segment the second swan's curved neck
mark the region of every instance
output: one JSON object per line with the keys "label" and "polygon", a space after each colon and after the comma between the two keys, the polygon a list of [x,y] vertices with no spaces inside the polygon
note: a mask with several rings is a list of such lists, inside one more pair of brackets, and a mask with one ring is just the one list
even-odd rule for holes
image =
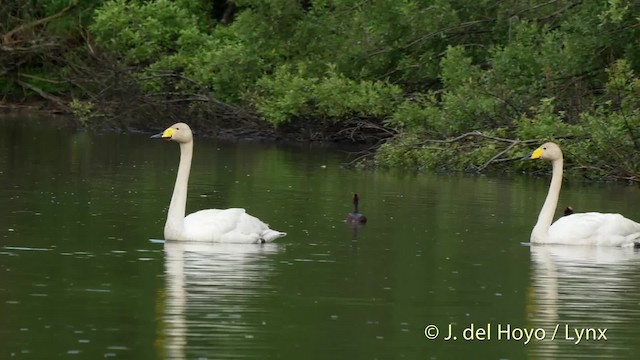
{"label": "second swan's curved neck", "polygon": [[187,190],[193,151],[193,142],[186,143],[180,143],[180,160],[173,193],[167,216],[167,221],[165,225],[165,233],[175,231],[182,232],[184,225],[184,220],[186,209]]}
{"label": "second swan's curved neck", "polygon": [[556,210],[563,178],[563,158],[552,161],[552,177],[548,193],[543,206],[539,214],[537,222],[532,232],[531,239],[532,242],[543,242],[548,240],[549,229],[553,221],[553,218]]}

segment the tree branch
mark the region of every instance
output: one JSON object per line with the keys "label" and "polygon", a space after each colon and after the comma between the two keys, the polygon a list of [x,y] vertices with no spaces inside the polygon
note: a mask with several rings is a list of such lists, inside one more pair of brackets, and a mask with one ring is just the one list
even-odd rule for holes
{"label": "tree branch", "polygon": [[478,172],[485,170],[490,165],[494,163],[513,160],[513,158],[504,159],[502,156],[510,151],[515,147],[521,145],[535,144],[543,142],[545,139],[529,139],[525,140],[511,139],[485,134],[479,131],[472,131],[460,135],[453,138],[441,140],[439,139],[427,139],[415,144],[406,145],[407,147],[414,148],[423,148],[427,144],[450,144],[461,141],[467,138],[476,137],[508,144],[505,148],[492,157],[482,165],[475,170]]}
{"label": "tree branch", "polygon": [[12,39],[15,34],[19,33],[28,29],[33,28],[46,23],[60,17],[64,15],[75,8],[80,2],[80,0],[76,0],[68,6],[57,13],[48,17],[36,20],[26,23],[24,23],[9,31],[2,36],[2,41],[3,49],[12,48],[11,43],[13,43]]}
{"label": "tree branch", "polygon": [[54,95],[50,94],[35,86],[18,79],[14,81],[24,88],[28,89],[35,92],[43,98],[53,102],[57,104],[60,108],[67,112],[71,112],[71,110],[62,99]]}

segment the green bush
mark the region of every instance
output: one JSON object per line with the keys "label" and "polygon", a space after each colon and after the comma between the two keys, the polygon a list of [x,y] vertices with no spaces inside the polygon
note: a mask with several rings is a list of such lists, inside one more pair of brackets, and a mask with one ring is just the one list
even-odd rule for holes
{"label": "green bush", "polygon": [[402,92],[399,87],[380,81],[357,81],[351,80],[336,72],[334,67],[330,66],[325,74],[320,77],[308,76],[303,65],[294,68],[286,65],[278,69],[273,76],[264,77],[258,81],[255,101],[258,110],[268,120],[276,126],[289,122],[297,118],[315,118],[335,122],[355,117],[372,118],[383,118],[390,116],[402,98]]}

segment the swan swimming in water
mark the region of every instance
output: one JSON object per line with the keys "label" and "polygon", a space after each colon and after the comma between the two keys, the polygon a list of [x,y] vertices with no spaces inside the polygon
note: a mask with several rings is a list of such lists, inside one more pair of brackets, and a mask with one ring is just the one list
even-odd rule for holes
{"label": "swan swimming in water", "polygon": [[354,210],[353,212],[348,214],[346,218],[347,225],[348,224],[354,225],[359,224],[366,224],[367,220],[366,216],[365,216],[359,212],[359,197],[357,193],[354,193],[353,198]]}
{"label": "swan swimming in water", "polygon": [[559,146],[551,142],[547,142],[535,150],[531,156],[524,158],[528,160],[542,159],[552,162],[552,177],[547,197],[541,210],[536,224],[531,233],[531,243],[545,243],[579,245],[618,246],[637,246],[640,241],[640,224],[624,217],[619,214],[591,212],[587,213],[576,213],[561,217],[551,225],[557,205],[562,182],[563,168],[563,155]]}
{"label": "swan swimming in water", "polygon": [[264,223],[255,217],[247,214],[244,209],[240,208],[200,210],[185,217],[187,192],[193,149],[193,137],[192,132],[188,125],[183,123],[176,123],[161,133],[151,136],[151,138],[170,140],[177,142],[180,146],[180,160],[174,189],[170,204],[164,229],[165,240],[182,240],[231,243],[261,243],[270,242],[287,234],[272,230]]}

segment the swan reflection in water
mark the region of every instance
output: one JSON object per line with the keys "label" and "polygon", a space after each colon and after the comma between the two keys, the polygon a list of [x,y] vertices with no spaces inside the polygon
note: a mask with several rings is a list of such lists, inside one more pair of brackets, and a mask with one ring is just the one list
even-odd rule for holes
{"label": "swan reflection in water", "polygon": [[273,271],[273,255],[281,250],[283,245],[271,243],[259,245],[253,244],[212,244],[177,242],[168,242],[164,243],[165,251],[165,272],[166,294],[160,311],[158,345],[162,358],[172,359],[205,358],[214,353],[223,358],[225,353],[237,354],[243,351],[254,351],[251,344],[260,343],[260,334],[266,331],[264,318],[265,312],[263,295],[271,289],[270,281]]}
{"label": "swan reflection in water", "polygon": [[[627,354],[631,345],[636,343],[637,325],[640,321],[640,309],[637,302],[640,297],[640,253],[637,249],[629,248],[561,245],[531,245],[531,282],[528,303],[529,328],[544,328],[547,337],[542,341],[532,341],[527,348],[534,357],[543,359],[589,357],[600,351],[605,355],[621,358]],[[582,339],[579,347],[575,342],[579,339],[574,331],[593,327],[590,335],[595,334],[598,341]],[[550,341],[557,325],[559,327],[554,341]],[[606,342],[601,336],[599,329],[605,330]]]}

